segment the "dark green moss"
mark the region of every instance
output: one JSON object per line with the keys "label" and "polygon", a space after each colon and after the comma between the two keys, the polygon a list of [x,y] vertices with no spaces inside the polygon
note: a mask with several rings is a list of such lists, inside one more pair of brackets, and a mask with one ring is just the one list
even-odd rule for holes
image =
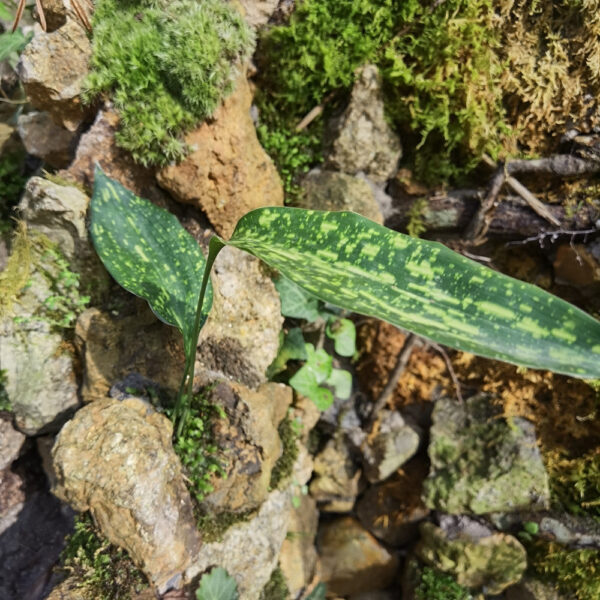
{"label": "dark green moss", "polygon": [[298,427],[288,416],[280,423],[278,430],[283,447],[282,454],[275,464],[271,474],[270,489],[275,489],[285,480],[291,475],[295,463],[298,456],[299,450],[297,442],[299,436]]}
{"label": "dark green moss", "polygon": [[91,61],[92,72],[85,83],[86,97],[90,102],[104,92],[110,95],[121,119],[116,143],[131,152],[135,160],[145,165],[164,165],[183,158],[187,150],[181,135],[212,114],[224,96],[231,92],[241,63],[251,55],[254,43],[252,32],[234,6],[221,0],[99,0],[95,5],[93,21],[93,55]]}
{"label": "dark green moss", "polygon": [[14,216],[13,210],[19,201],[27,179],[24,168],[24,157],[23,153],[13,152],[0,157],[0,234],[4,233],[13,229],[14,224],[13,220]]}
{"label": "dark green moss", "polygon": [[65,548],[61,554],[60,569],[75,580],[84,597],[96,600],[110,600],[127,599],[147,588],[148,584],[142,572],[138,569],[125,551],[114,546],[101,537],[88,513],[82,513],[76,518],[74,532],[67,538]]}
{"label": "dark green moss", "polygon": [[0,368],[0,412],[12,412],[12,407],[7,391],[6,393],[7,375],[6,370]]}
{"label": "dark green moss", "polygon": [[231,512],[224,512],[217,514],[205,514],[196,509],[195,516],[198,530],[201,532],[203,541],[208,543],[218,541],[222,539],[225,532],[232,526],[239,523],[248,521],[253,514],[253,511],[249,511],[237,513]]}
{"label": "dark green moss", "polygon": [[457,583],[452,576],[427,566],[422,569],[420,576],[420,580],[415,591],[415,596],[416,600],[470,600],[472,597],[468,590]]}
{"label": "dark green moss", "polygon": [[274,569],[269,580],[263,589],[260,596],[260,600],[288,600],[290,596],[289,590],[282,571],[279,566]]}

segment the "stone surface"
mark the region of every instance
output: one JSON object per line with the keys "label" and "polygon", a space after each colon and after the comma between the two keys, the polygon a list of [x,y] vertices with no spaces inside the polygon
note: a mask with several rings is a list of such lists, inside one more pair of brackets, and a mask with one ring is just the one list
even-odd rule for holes
{"label": "stone surface", "polygon": [[322,581],[326,583],[329,594],[346,595],[383,589],[390,585],[397,573],[398,561],[396,557],[388,552],[360,523],[351,517],[344,517],[325,523],[319,529],[317,546],[322,566]]}
{"label": "stone surface", "polygon": [[219,456],[225,467],[226,475],[212,479],[214,491],[206,496],[201,505],[204,512],[244,512],[256,509],[268,496],[272,469],[283,451],[277,427],[285,416],[292,399],[292,389],[282,384],[268,383],[253,391],[240,384],[221,382],[216,385],[210,393],[209,403],[222,407],[226,417],[213,420],[214,443],[219,449]]}
{"label": "stone surface", "polygon": [[338,435],[334,438],[329,440],[321,452],[315,457],[314,468],[314,476],[309,487],[311,496],[318,502],[320,510],[327,512],[351,512],[356,498],[360,490],[359,485],[361,474],[361,470],[352,459],[349,449],[342,435]]}
{"label": "stone surface", "polygon": [[223,376],[251,387],[255,387],[266,380],[266,370],[276,357],[279,347],[279,334],[283,321],[281,314],[279,294],[258,259],[240,250],[227,247],[222,250],[215,261],[211,277],[213,285],[213,305],[208,319],[201,332],[197,356],[200,364],[199,377],[211,380],[216,376]]}
{"label": "stone surface", "polygon": [[523,575],[527,565],[525,550],[516,538],[509,535],[493,532],[466,517],[456,517],[445,524],[444,529],[428,521],[420,526],[421,538],[416,551],[421,560],[442,571],[452,574],[460,585],[473,588],[482,588],[485,594],[499,594],[507,587],[518,582]]}
{"label": "stone surface", "polygon": [[352,211],[360,214],[380,224],[384,221],[373,189],[364,179],[333,171],[323,170],[317,168],[308,173],[301,183],[303,194],[297,205],[303,208],[319,210],[344,211]]}
{"label": "stone surface", "polygon": [[47,112],[32,112],[18,117],[18,130],[22,141],[28,153],[40,158],[49,165],[56,168],[66,167],[72,160],[76,138],[76,134],[56,124]]}
{"label": "stone surface", "polygon": [[292,598],[296,598],[310,583],[314,577],[317,560],[317,552],[314,544],[319,516],[315,501],[309,495],[302,495],[298,506],[291,509],[287,535],[282,545],[279,560],[279,564],[285,578]]}
{"label": "stone surface", "polygon": [[367,64],[359,70],[348,107],[342,115],[329,124],[329,143],[330,148],[326,161],[328,167],[350,174],[355,174],[361,171],[377,183],[383,183],[395,174],[402,152],[402,147],[399,139],[386,121],[380,81],[377,67]]}
{"label": "stone surface", "polygon": [[27,96],[32,105],[39,110],[47,111],[57,123],[71,131],[75,131],[85,119],[93,112],[93,108],[84,106],[80,97],[82,83],[88,72],[88,65],[91,54],[91,43],[84,29],[76,22],[70,19],[59,29],[48,34],[36,27],[34,38],[29,43],[21,55],[17,70]]}
{"label": "stone surface", "polygon": [[429,510],[421,500],[422,485],[428,471],[427,462],[420,458],[415,458],[402,467],[401,471],[385,482],[369,487],[356,505],[356,513],[362,524],[379,539],[394,547],[406,545],[417,537],[419,523],[429,514]]}
{"label": "stone surface", "polygon": [[243,9],[245,20],[252,26],[256,28],[260,27],[266,24],[271,16],[275,11],[279,3],[279,0],[240,0],[240,3]]}
{"label": "stone surface", "polygon": [[184,359],[181,335],[176,329],[159,321],[143,301],[132,297],[125,297],[125,310],[116,314],[104,312],[96,308],[87,309],[78,318],[75,328],[75,342],[85,368],[82,375],[81,396],[85,403],[106,397],[113,384],[131,373],[138,373],[151,379],[172,394],[176,394],[183,373]]}
{"label": "stone surface", "polygon": [[509,422],[502,418],[489,397],[478,395],[461,404],[451,399],[440,399],[435,403],[429,450],[431,469],[430,475],[425,483],[424,500],[430,508],[453,514],[465,512],[480,514],[542,509],[546,507],[550,500],[548,478],[536,441],[535,430],[530,422],[520,418],[514,418]]}
{"label": "stone surface", "polygon": [[0,416],[0,471],[2,471],[10,466],[11,463],[17,458],[25,440],[25,436],[13,427],[11,420]]}
{"label": "stone surface", "polygon": [[[66,23],[68,14],[68,8],[71,5],[70,0],[42,0],[42,4],[48,32],[52,32],[60,28]],[[82,6],[86,6],[84,2]]]}
{"label": "stone surface", "polygon": [[[406,423],[400,414],[395,411],[381,410],[378,416],[379,427],[375,434],[367,436],[363,433],[360,447],[365,475],[372,484],[387,478],[411,458],[417,452],[420,442],[420,437],[416,430]],[[353,441],[357,442],[359,438],[355,437]]]}
{"label": "stone surface", "polygon": [[517,584],[506,589],[503,596],[503,600],[568,600],[568,596],[561,595],[554,585],[545,583],[538,580],[528,578],[524,578],[524,580]]}
{"label": "stone surface", "polygon": [[171,422],[136,397],[121,402],[111,399],[99,400],[81,409],[61,430],[52,452],[57,479],[53,492],[79,511],[90,510],[105,537],[113,543],[126,549],[160,591],[179,586],[181,575],[190,566],[191,557],[200,546],[192,513],[191,501],[183,480],[180,464],[171,446],[172,428]]}
{"label": "stone surface", "polygon": [[159,184],[167,190],[179,201],[196,206],[204,211],[219,234],[226,237],[230,236],[238,220],[250,210],[265,206],[283,205],[283,188],[274,165],[258,141],[250,113],[252,95],[246,77],[242,74],[235,90],[216,111],[211,119],[187,135],[184,141],[194,149],[190,155],[179,164],[166,167],[157,174]]}

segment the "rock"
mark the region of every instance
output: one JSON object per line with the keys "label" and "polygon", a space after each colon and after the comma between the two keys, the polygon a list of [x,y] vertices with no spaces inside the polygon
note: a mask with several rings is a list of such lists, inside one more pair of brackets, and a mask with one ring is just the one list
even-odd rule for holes
{"label": "rock", "polygon": [[341,116],[332,121],[328,127],[330,131],[326,145],[330,147],[326,162],[327,167],[349,174],[357,174],[360,170],[376,183],[381,184],[395,175],[402,152],[402,147],[399,139],[387,122],[382,98],[380,77],[376,66],[367,64],[358,71],[349,105]]}
{"label": "rock", "polygon": [[267,498],[273,467],[282,453],[282,446],[277,427],[285,417],[292,398],[292,389],[282,384],[268,383],[253,391],[237,383],[220,382],[210,393],[209,402],[222,408],[227,416],[213,421],[214,444],[219,448],[221,458],[226,474],[222,477],[215,477],[211,482],[215,490],[207,495],[201,504],[203,511],[212,514],[220,512],[245,512],[256,509]]}
{"label": "rock", "polygon": [[567,597],[559,593],[555,586],[535,579],[525,578],[521,582],[506,589],[503,596],[504,600],[568,600]]}
{"label": "rock", "polygon": [[309,495],[302,495],[299,506],[291,509],[287,535],[282,545],[279,560],[279,564],[288,586],[291,598],[297,598],[300,594],[310,583],[314,577],[317,560],[317,554],[314,543],[317,530],[319,515],[315,502]]}
{"label": "rock", "polygon": [[360,491],[359,486],[361,471],[352,459],[349,449],[341,434],[328,441],[323,450],[315,457],[314,468],[314,476],[309,487],[311,496],[318,502],[320,510],[327,512],[350,512],[353,508],[356,497]]}
{"label": "rock", "polygon": [[356,510],[357,515],[363,525],[377,538],[394,547],[406,545],[417,537],[419,523],[429,514],[429,510],[423,503],[421,499],[422,485],[428,471],[428,465],[423,459],[415,458],[405,465],[400,472],[385,482],[369,487],[357,503]]}
{"label": "rock", "polygon": [[258,28],[266,24],[271,16],[275,11],[279,3],[279,0],[240,0],[240,3],[243,9],[245,19],[253,28]]}
{"label": "rock", "polygon": [[174,397],[183,375],[184,361],[182,337],[178,330],[159,321],[143,301],[132,297],[126,300],[128,313],[115,315],[93,308],[86,310],[78,318],[75,328],[75,342],[83,361],[84,367],[81,389],[81,395],[84,403],[105,398],[115,382],[123,379],[131,373],[137,373],[149,378]]}
{"label": "rock", "polygon": [[17,71],[29,100],[36,109],[49,112],[56,123],[71,131],[75,131],[92,112],[94,108],[82,104],[80,95],[83,81],[88,72],[88,65],[91,54],[91,42],[82,26],[70,18],[60,29],[50,33],[46,33],[36,27],[34,37],[21,54]]}
{"label": "rock", "polygon": [[60,175],[88,188],[92,188],[94,177],[95,164],[98,163],[107,176],[117,180],[125,187],[140,197],[147,199],[163,207],[167,207],[169,202],[166,193],[158,187],[153,170],[135,163],[130,153],[118,147],[116,143],[115,136],[118,130],[119,118],[112,106],[108,104],[99,111],[91,127],[81,136],[73,162],[68,169],[61,171]]}
{"label": "rock", "polygon": [[499,594],[507,587],[518,582],[523,575],[527,565],[526,551],[516,538],[505,534],[495,533],[466,517],[457,517],[441,528],[427,521],[420,526],[421,536],[416,552],[423,561],[444,572],[452,574],[460,585],[472,588],[482,588],[485,594]]}
{"label": "rock", "polygon": [[303,193],[302,197],[298,202],[298,206],[309,209],[339,211],[352,211],[360,214],[380,224],[384,223],[383,218],[374,193],[370,185],[364,179],[341,173],[315,168],[308,173],[302,181],[301,186]]}
{"label": "rock", "polygon": [[[360,446],[365,474],[370,483],[374,483],[386,479],[412,457],[418,449],[420,442],[419,434],[410,426],[406,424],[400,413],[394,411],[382,410],[378,416],[380,425],[375,435],[366,435],[363,431],[362,440]],[[354,438],[355,443],[361,438]]]}
{"label": "rock", "polygon": [[321,416],[321,412],[313,401],[308,398],[297,393],[294,393],[294,401],[289,414],[291,420],[301,424],[300,439],[307,445],[310,433],[317,424]]}
{"label": "rock", "polygon": [[62,429],[52,452],[57,479],[53,493],[79,511],[90,510],[103,535],[111,542],[126,549],[136,564],[140,565],[150,580],[161,592],[180,585],[182,573],[191,565],[191,557],[198,551],[199,541],[192,512],[191,500],[183,480],[179,461],[171,446],[172,428],[171,422],[136,397],[121,402],[111,399],[99,400],[81,409]]}
{"label": "rock", "polygon": [[384,589],[391,584],[396,575],[398,567],[397,557],[391,554],[365,529],[353,517],[344,517],[322,524],[318,536],[318,550],[322,565],[322,581],[326,583],[329,594],[346,595]]}
{"label": "rock", "polygon": [[283,321],[281,314],[279,294],[271,280],[265,273],[258,259],[240,250],[227,247],[222,250],[216,260],[212,271],[213,295],[213,308],[201,333],[197,357],[200,363],[199,378],[213,381],[216,375],[224,376],[254,388],[266,380],[266,370],[276,357],[279,347],[279,334]]}
{"label": "rock", "polygon": [[33,112],[19,116],[18,121],[19,134],[28,153],[40,158],[49,165],[56,168],[66,167],[71,161],[73,156],[76,134],[56,124],[47,112]]}
{"label": "rock", "polygon": [[[57,30],[65,24],[67,20],[68,10],[64,0],[43,0],[42,4],[47,27],[46,31],[50,33]],[[66,0],[70,4],[70,0]]]}
{"label": "rock", "polygon": [[25,440],[25,436],[14,428],[10,420],[0,417],[0,471],[7,469],[10,465],[18,456]]}
{"label": "rock", "polygon": [[478,394],[462,404],[450,399],[440,399],[435,404],[429,449],[431,472],[425,483],[424,500],[430,508],[453,514],[469,512],[475,514],[543,509],[548,506],[550,500],[548,479],[536,441],[534,426],[530,422],[520,418],[513,418],[508,422],[500,416],[499,408],[494,405],[488,396]]}
{"label": "rock", "polygon": [[235,90],[216,111],[211,119],[186,136],[185,142],[194,149],[189,156],[178,165],[171,165],[161,170],[157,176],[159,184],[181,202],[194,205],[204,211],[219,234],[226,237],[230,236],[238,220],[249,211],[264,206],[279,206],[283,204],[283,188],[274,165],[258,141],[250,113],[252,95],[246,78],[243,74],[239,79]]}
{"label": "rock", "polygon": [[81,584],[75,576],[66,579],[53,589],[50,594],[45,600],[87,600],[85,590],[81,588]]}

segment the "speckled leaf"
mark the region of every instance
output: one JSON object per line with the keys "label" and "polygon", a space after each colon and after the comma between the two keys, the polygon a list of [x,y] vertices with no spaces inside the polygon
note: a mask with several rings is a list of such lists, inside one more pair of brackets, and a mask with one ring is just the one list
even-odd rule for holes
{"label": "speckled leaf", "polygon": [[600,322],[573,306],[533,286],[495,272],[457,254],[440,244],[413,238],[394,232],[354,213],[310,211],[291,208],[262,208],[250,212],[240,220],[229,244],[255,255],[322,300],[355,312],[377,317],[453,348],[529,367],[547,369],[580,377],[600,377]]}
{"label": "speckled leaf", "polygon": [[[96,168],[93,196],[91,206],[91,235],[95,248],[106,268],[118,283],[130,292],[147,300],[154,313],[163,321],[178,328],[182,332],[187,355],[191,351],[197,340],[194,323],[205,264],[205,260],[198,244],[191,235],[186,232],[174,215],[137,196]],[[212,292],[209,284],[203,305],[201,325],[205,320],[212,303]]]}

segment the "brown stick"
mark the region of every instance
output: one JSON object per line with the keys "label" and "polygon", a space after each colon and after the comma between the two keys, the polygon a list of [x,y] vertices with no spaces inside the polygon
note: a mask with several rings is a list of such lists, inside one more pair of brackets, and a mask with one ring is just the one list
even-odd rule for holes
{"label": "brown stick", "polygon": [[480,207],[471,221],[465,234],[465,241],[474,245],[478,245],[483,242],[488,229],[492,220],[492,212],[502,187],[506,179],[506,173],[504,167],[498,168],[494,175],[485,197],[482,201]]}

